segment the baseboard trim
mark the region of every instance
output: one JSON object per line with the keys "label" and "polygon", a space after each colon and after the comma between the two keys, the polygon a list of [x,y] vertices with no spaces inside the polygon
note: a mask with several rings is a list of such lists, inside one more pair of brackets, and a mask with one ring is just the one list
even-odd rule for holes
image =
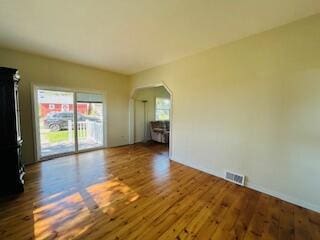
{"label": "baseboard trim", "polygon": [[276,191],[271,190],[255,184],[253,183],[248,182],[246,186],[247,187],[254,190],[258,191],[277,198],[287,202],[304,208],[320,213],[320,206],[315,205],[296,198],[280,193]]}
{"label": "baseboard trim", "polygon": [[[251,182],[247,182],[245,186],[243,186],[265,194],[275,197],[279,199],[298,206],[314,211],[320,213],[320,206],[318,205],[312,204],[296,198],[277,192],[255,184]],[[214,176],[217,177],[224,179],[223,175],[216,172],[211,169],[208,169],[197,164],[187,163],[173,159],[171,159],[171,160],[184,165],[198,170]]]}

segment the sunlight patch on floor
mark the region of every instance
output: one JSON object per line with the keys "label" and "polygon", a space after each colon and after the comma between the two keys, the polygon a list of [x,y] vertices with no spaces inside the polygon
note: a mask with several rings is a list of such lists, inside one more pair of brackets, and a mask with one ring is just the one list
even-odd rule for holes
{"label": "sunlight patch on floor", "polygon": [[[83,199],[79,193],[75,193],[57,201],[37,208],[33,210],[34,224],[34,239],[43,239],[59,237],[59,235],[63,235],[64,240],[65,239],[74,237],[82,233],[86,229],[90,227],[87,224],[90,217],[90,212],[88,208],[87,208]],[[82,223],[86,222],[85,227]]]}
{"label": "sunlight patch on floor", "polygon": [[[34,229],[34,239],[53,239],[57,238],[62,239],[71,239],[81,235],[93,226],[95,217],[98,214],[111,214],[120,209],[114,205],[121,206],[127,205],[135,201],[139,198],[139,194],[134,191],[127,185],[116,178],[106,182],[98,183],[90,186],[83,190],[67,195],[60,193],[50,196],[41,203],[47,202],[47,204],[37,206],[36,203],[33,211]],[[58,197],[56,201],[53,198]]]}
{"label": "sunlight patch on floor", "polygon": [[88,193],[92,196],[93,199],[99,207],[104,213],[112,213],[115,209],[111,206],[116,202],[122,201],[124,204],[128,204],[138,199],[139,198],[139,194],[138,194],[127,185],[117,179],[114,179],[107,182],[99,183],[91,186],[86,189]]}

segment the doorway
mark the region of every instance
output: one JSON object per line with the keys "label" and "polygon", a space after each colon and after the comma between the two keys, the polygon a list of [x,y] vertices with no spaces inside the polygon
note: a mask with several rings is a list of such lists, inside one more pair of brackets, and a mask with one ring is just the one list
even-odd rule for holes
{"label": "doorway", "polygon": [[34,87],[34,112],[36,139],[36,154],[38,160],[44,160],[78,152],[99,149],[105,147],[105,113],[104,98],[103,94],[90,92],[84,92]]}
{"label": "doorway", "polygon": [[171,158],[172,144],[171,139],[172,117],[172,96],[170,91],[164,86],[156,86],[154,87],[147,87],[135,89],[131,96],[130,113],[130,143],[141,143],[147,146],[158,145],[156,146],[162,145],[161,150],[166,148]]}

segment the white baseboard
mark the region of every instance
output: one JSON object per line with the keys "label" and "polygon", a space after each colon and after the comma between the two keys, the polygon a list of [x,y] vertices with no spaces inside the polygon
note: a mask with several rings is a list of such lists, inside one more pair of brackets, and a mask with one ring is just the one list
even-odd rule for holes
{"label": "white baseboard", "polygon": [[[246,187],[266,194],[277,198],[282,200],[293,204],[313,211],[320,213],[320,206],[306,202],[303,200],[292,197],[285,194],[280,193],[255,184],[251,182],[247,182],[245,186]],[[182,164],[187,166],[204,172],[217,177],[224,179],[223,175],[211,169],[206,168],[201,166],[197,164],[187,163],[173,159],[171,160]]]}
{"label": "white baseboard", "polygon": [[246,186],[247,187],[260,192],[267,194],[280,199],[287,202],[291,203],[298,206],[303,207],[310,210],[320,213],[320,206],[315,205],[304,201],[305,200],[298,199],[284,194],[271,190],[264,187],[259,186],[253,183],[248,182]]}

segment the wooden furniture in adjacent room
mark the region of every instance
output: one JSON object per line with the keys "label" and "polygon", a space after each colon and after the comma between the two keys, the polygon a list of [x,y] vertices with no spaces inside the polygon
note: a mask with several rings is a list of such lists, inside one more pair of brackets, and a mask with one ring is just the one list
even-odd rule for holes
{"label": "wooden furniture in adjacent room", "polygon": [[169,143],[170,126],[170,122],[168,121],[151,121],[150,124],[151,139],[154,141],[162,143]]}

